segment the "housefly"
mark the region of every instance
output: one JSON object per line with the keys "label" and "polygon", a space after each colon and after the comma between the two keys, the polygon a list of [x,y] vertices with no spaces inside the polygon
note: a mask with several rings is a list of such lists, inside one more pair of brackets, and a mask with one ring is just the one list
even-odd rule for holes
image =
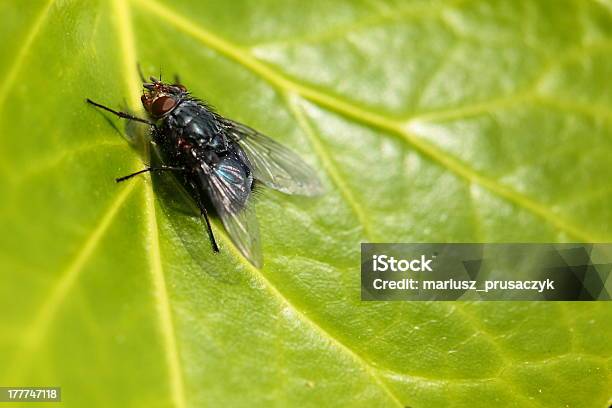
{"label": "housefly", "polygon": [[154,167],[150,166],[116,180],[120,182],[146,172],[173,172],[195,202],[205,220],[213,251],[219,250],[210,222],[207,207],[211,206],[220,218],[232,241],[243,255],[255,266],[261,267],[263,263],[258,226],[252,203],[254,186],[261,184],[284,193],[312,196],[322,193],[323,189],[313,169],[293,152],[261,133],[245,125],[221,116],[204,102],[192,96],[183,84],[178,83],[165,83],[152,77],[147,83],[141,74],[144,89],[141,99],[148,118],[140,118],[125,112],[117,111],[88,99],[88,103],[127,120],[141,122],[150,126],[151,134],[150,142],[161,159],[161,165]]}

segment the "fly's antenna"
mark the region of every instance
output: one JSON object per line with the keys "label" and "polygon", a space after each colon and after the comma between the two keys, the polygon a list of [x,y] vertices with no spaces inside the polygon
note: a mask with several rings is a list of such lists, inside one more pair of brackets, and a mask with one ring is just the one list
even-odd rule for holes
{"label": "fly's antenna", "polygon": [[137,70],[140,78],[143,83],[147,82],[146,81],[146,80],[143,73],[141,66],[139,62],[137,62]]}
{"label": "fly's antenna", "polygon": [[159,76],[159,82],[162,82],[162,69],[160,65]]}

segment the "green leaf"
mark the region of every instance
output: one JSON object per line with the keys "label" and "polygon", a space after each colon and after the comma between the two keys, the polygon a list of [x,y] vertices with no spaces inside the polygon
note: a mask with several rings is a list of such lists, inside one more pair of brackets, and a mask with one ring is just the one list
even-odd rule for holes
{"label": "green leaf", "polygon": [[[0,3],[0,226],[1,384],[12,386],[61,386],[64,406],[215,406],[606,407],[610,402],[611,304],[502,302],[462,303],[360,302],[359,242],[612,241],[612,91],[612,3],[608,1],[324,1],[186,1],[136,0],[82,1],[56,0],[23,2],[9,0]],[[266,190],[255,204],[261,226],[265,266],[257,271],[238,254],[216,221],[222,253],[212,255],[202,221],[185,211],[166,179],[142,177],[117,185],[114,178],[142,168],[144,159],[126,141],[124,123],[86,106],[84,98],[138,110],[140,87],[135,67],[139,60],[147,74],[179,75],[192,92],[213,104],[221,113],[253,126],[295,150],[317,169],[329,192],[321,199],[302,199]]]}

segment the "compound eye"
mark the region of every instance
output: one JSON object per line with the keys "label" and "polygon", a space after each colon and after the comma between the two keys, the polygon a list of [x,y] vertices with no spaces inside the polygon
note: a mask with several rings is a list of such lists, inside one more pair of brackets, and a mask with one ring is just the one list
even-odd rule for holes
{"label": "compound eye", "polygon": [[174,108],[177,103],[175,99],[170,96],[162,96],[157,98],[156,98],[151,107],[151,112],[153,116],[160,117],[164,115]]}

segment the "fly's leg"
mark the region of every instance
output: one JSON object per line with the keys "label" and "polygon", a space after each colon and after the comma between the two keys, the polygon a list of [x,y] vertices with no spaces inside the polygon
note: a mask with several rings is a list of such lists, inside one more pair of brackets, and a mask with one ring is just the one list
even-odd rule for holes
{"label": "fly's leg", "polygon": [[219,248],[216,242],[208,215],[206,208],[202,205],[200,203],[200,208],[201,214],[204,218],[206,222],[208,234],[210,239],[213,252],[219,252]]}
{"label": "fly's leg", "polygon": [[206,208],[201,198],[199,193],[196,188],[193,188],[194,193],[196,202],[200,210],[201,215],[202,215],[206,222],[207,230],[211,244],[213,252],[220,252],[215,238]]}
{"label": "fly's leg", "polygon": [[106,106],[97,103],[89,99],[86,99],[87,102],[97,107],[107,111],[115,115],[125,119],[139,122],[147,124],[154,127],[157,125],[149,120],[137,117],[125,112],[116,111]]}
{"label": "fly's leg", "polygon": [[178,74],[174,74],[174,84],[177,85],[182,85],[181,80],[180,82],[180,78]]}
{"label": "fly's leg", "polygon": [[163,165],[159,167],[148,167],[144,169],[116,179],[116,183],[122,182],[129,179],[133,177],[147,172],[162,171],[185,171],[185,169],[181,167],[178,167],[168,166]]}

